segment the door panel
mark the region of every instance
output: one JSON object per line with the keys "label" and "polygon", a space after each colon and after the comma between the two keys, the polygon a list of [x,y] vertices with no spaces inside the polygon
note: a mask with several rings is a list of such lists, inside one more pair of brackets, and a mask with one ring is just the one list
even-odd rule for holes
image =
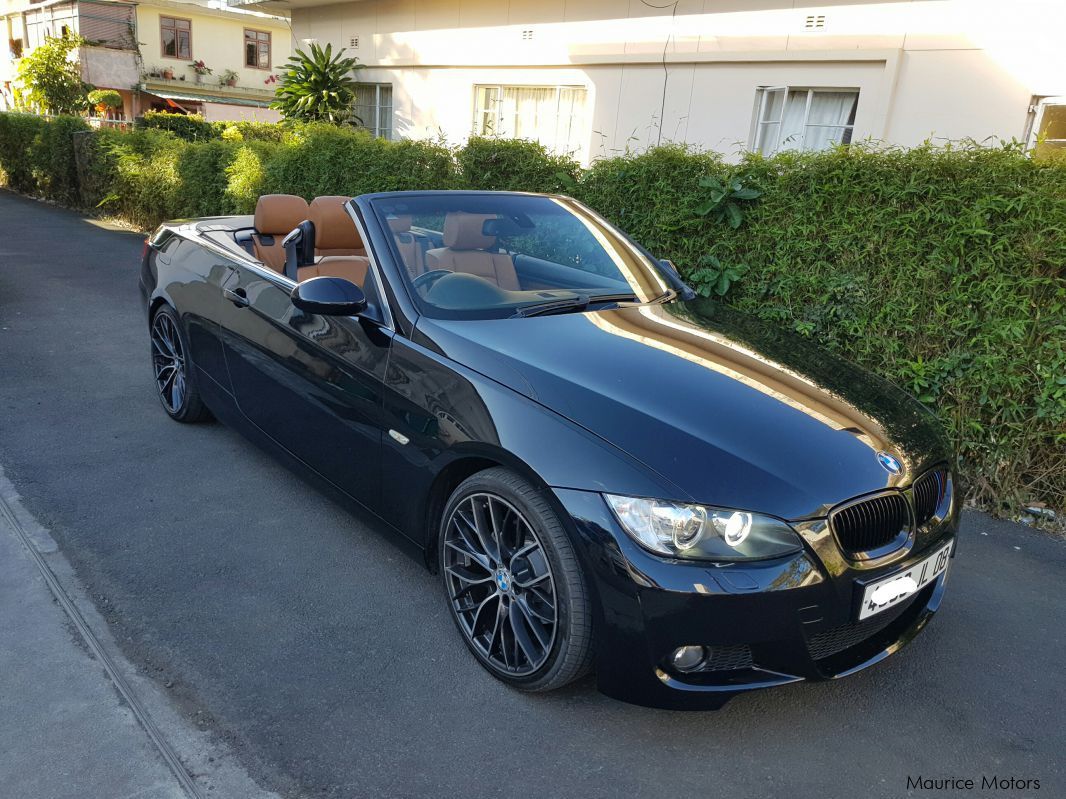
{"label": "door panel", "polygon": [[281,445],[369,509],[377,511],[380,505],[380,463],[382,387],[392,333],[369,320],[309,314],[293,307],[286,288],[245,267],[237,267],[223,285],[237,301],[227,300],[222,325],[225,356],[237,403],[248,419]]}
{"label": "door panel", "polygon": [[194,243],[174,235],[156,254],[156,262],[161,286],[167,293],[181,315],[190,348],[192,360],[198,369],[225,389],[229,389],[229,379],[224,358],[218,323],[219,315],[223,310],[221,303],[220,286],[232,269],[231,265]]}

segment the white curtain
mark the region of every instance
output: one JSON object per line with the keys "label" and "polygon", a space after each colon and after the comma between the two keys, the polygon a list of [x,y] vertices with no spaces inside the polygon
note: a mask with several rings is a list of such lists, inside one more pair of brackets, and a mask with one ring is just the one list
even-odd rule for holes
{"label": "white curtain", "polygon": [[804,144],[804,119],[806,111],[808,91],[789,91],[781,127],[781,133],[779,149],[783,150],[796,149],[802,149]]}
{"label": "white curtain", "polygon": [[[811,103],[805,134],[803,138],[803,150],[822,150],[845,140],[846,127],[852,119],[852,113],[857,101],[857,92],[835,92],[819,91],[814,93]],[[846,137],[850,141],[850,136]]]}
{"label": "white curtain", "polygon": [[534,140],[557,152],[569,152],[577,149],[580,139],[587,91],[580,87],[541,87],[505,86],[501,87],[479,87],[476,94],[475,129],[479,134]]}

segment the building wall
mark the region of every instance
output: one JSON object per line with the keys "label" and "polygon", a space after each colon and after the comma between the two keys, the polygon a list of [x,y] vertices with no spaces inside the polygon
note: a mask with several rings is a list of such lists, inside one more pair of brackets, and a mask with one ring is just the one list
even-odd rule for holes
{"label": "building wall", "polygon": [[203,117],[209,121],[242,121],[277,122],[282,119],[280,112],[269,108],[260,108],[221,103],[203,102]]}
{"label": "building wall", "polygon": [[[137,23],[142,55],[146,69],[171,66],[177,79],[184,75],[187,81],[193,81],[194,73],[190,67],[191,61],[163,56],[160,17],[167,16],[192,20],[191,60],[203,60],[214,73],[205,77],[205,85],[217,84],[219,76],[228,68],[238,72],[238,85],[253,88],[266,88],[264,81],[270,74],[276,74],[291,54],[292,39],[287,25],[271,18],[261,17],[236,18],[233,14],[215,11],[197,4],[175,2],[167,3],[139,4],[137,10]],[[244,28],[271,31],[271,65],[270,70],[244,67]]]}
{"label": "building wall", "polygon": [[788,0],[680,0],[675,16],[635,0],[364,0],[292,10],[294,38],[346,47],[369,67],[360,79],[392,83],[396,134],[409,137],[444,135],[454,143],[467,138],[474,123],[474,84],[583,85],[588,89],[586,129],[578,154],[583,160],[665,141],[683,141],[733,154],[749,146],[758,86],[855,87],[860,91],[854,134],[910,147],[930,138],[1022,138],[1033,96],[1066,93],[1066,50],[1059,39],[1066,26],[1066,4],[1058,0],[916,0],[912,2],[831,2],[808,6]]}

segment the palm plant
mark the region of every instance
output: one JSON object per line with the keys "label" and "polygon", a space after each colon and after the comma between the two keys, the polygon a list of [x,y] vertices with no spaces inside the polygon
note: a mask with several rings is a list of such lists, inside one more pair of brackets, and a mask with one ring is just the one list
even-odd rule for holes
{"label": "palm plant", "polygon": [[357,82],[352,73],[364,67],[353,57],[344,57],[344,47],[334,54],[331,43],[322,48],[313,42],[308,53],[298,49],[282,72],[272,108],[280,110],[286,118],[307,121],[323,121],[337,124],[362,122],[353,113],[352,107],[355,99]]}

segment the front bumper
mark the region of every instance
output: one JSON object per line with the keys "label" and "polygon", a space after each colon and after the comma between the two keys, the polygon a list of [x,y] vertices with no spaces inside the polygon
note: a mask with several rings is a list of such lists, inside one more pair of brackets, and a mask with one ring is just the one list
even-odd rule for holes
{"label": "front bumper", "polygon": [[[555,494],[573,522],[576,542],[598,598],[596,670],[599,690],[616,699],[652,707],[680,709],[717,709],[736,693],[806,680],[828,680],[846,676],[880,662],[910,641],[928,622],[940,605],[950,568],[908,600],[858,623],[856,619],[863,583],[883,577],[924,558],[955,536],[958,516],[954,512],[931,534],[919,542],[905,557],[877,568],[854,568],[838,558],[826,557],[827,535],[815,525],[800,531],[806,545],[803,552],[781,559],[745,564],[715,564],[662,559],[642,549],[621,530],[599,493],[554,488]],[[671,670],[667,656],[677,648],[690,645],[711,647],[713,669],[685,674]]]}

